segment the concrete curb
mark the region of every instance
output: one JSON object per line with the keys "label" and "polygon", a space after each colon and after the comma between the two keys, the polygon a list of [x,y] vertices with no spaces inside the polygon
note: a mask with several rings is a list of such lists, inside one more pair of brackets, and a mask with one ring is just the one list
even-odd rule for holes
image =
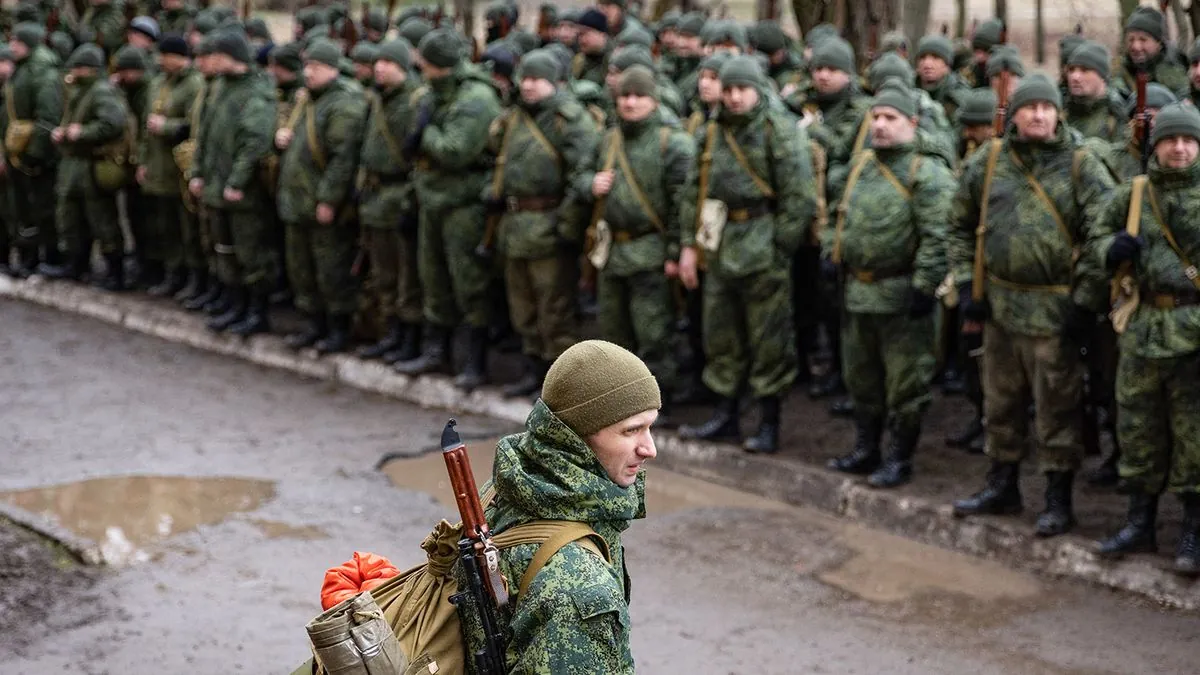
{"label": "concrete curb", "polygon": [[[1200,583],[1181,578],[1160,564],[1162,559],[1136,556],[1122,561],[1102,561],[1091,552],[1092,541],[1072,535],[1045,540],[1032,536],[1026,526],[1001,518],[954,519],[949,506],[902,493],[872,490],[839,474],[794,460],[748,455],[726,445],[684,441],[670,433],[660,435],[658,466],[792,504],[812,507],[931,544],[997,560],[1034,571],[1081,580],[1141,595],[1172,608],[1200,611]],[[496,391],[484,388],[466,395],[454,388],[449,378],[436,376],[406,377],[381,364],[345,355],[318,357],[311,352],[293,353],[275,336],[262,335],[245,340],[206,331],[200,317],[138,297],[111,294],[78,285],[35,278],[19,282],[0,276],[0,295],[94,318],[180,344],[399,399],[425,407],[479,414],[522,424],[530,408],[526,401],[503,399]],[[76,550],[54,530],[36,529]]]}
{"label": "concrete curb", "polygon": [[100,547],[93,541],[76,535],[60,525],[38,515],[10,504],[0,502],[0,518],[10,521],[60,545],[81,562],[88,565],[103,565],[104,559]]}

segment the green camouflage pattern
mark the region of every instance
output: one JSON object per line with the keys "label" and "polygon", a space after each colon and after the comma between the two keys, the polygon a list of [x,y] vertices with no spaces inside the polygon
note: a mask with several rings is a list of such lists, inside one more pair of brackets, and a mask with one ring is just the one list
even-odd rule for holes
{"label": "green camouflage pattern", "polygon": [[[689,179],[696,163],[696,143],[680,127],[678,123],[665,117],[661,110],[639,122],[621,122],[619,127],[609,131],[595,148],[594,169],[600,170],[607,161],[614,133],[622,134],[621,145],[643,193],[653,207],[664,228],[661,232],[646,212],[632,187],[628,176],[613,162],[614,179],[612,189],[606,198],[601,216],[617,237],[628,237],[628,241],[613,243],[603,274],[624,277],[643,272],[662,272],[664,260],[679,258],[680,230],[694,228],[694,220],[684,221],[687,213],[695,213],[682,206],[691,197]],[[592,199],[589,187],[586,197]]]}
{"label": "green camouflage pattern", "polygon": [[[52,251],[56,246],[55,215],[55,179],[54,168],[58,160],[57,150],[50,138],[50,130],[62,121],[63,85],[58,57],[49,49],[40,45],[34,47],[25,59],[16,62],[14,71],[2,95],[10,95],[16,119],[34,120],[36,124],[27,147],[22,154],[6,153],[9,170],[5,180],[9,214],[6,219],[13,233],[12,244],[28,250],[40,245]],[[9,123],[7,102],[0,110],[5,131]]]}
{"label": "green camouflage pattern", "polygon": [[578,340],[575,311],[579,260],[573,247],[548,256],[536,258],[503,258],[504,278],[511,324],[522,340],[522,353],[550,363]]}
{"label": "green camouflage pattern", "polygon": [[[1149,82],[1158,83],[1183,97],[1189,89],[1190,84],[1186,68],[1173,58],[1169,58],[1168,50],[1164,48],[1160,53],[1147,64],[1142,64],[1149,69]],[[1136,86],[1136,75],[1139,71],[1140,67],[1132,63],[1128,56],[1123,56],[1120,62],[1120,68],[1113,73],[1111,83],[1116,92],[1128,102],[1135,98]]]}
{"label": "green camouflage pattern", "polygon": [[411,181],[412,163],[402,154],[405,140],[411,132],[417,110],[429,91],[413,80],[406,80],[404,84],[378,92],[379,100],[369,107],[370,112],[364,130],[360,161],[364,179],[359,198],[359,215],[361,224],[366,228],[383,229],[395,229],[404,213],[415,217],[417,207],[414,188]]}
{"label": "green camouflage pattern", "polygon": [[[663,72],[669,76],[684,97],[690,97],[691,91],[695,89],[698,76],[698,72],[702,57],[675,57],[671,70],[663,69]],[[686,86],[690,81],[691,87]]]}
{"label": "green camouflage pattern", "polygon": [[[319,91],[308,90],[308,104],[297,120],[291,141],[281,158],[277,200],[280,217],[287,223],[315,222],[317,204],[328,204],[340,213],[351,202],[367,114],[367,103],[360,86],[345,77],[339,77]],[[275,114],[272,109],[264,127],[271,130],[275,123]],[[310,139],[307,130],[311,114],[316,138]],[[324,167],[318,167],[315,158],[318,151],[324,160]],[[314,141],[319,145],[315,148],[310,144]]]}
{"label": "green camouflage pattern", "polygon": [[164,9],[156,13],[155,18],[159,26],[160,34],[176,33],[185,36],[196,12],[192,7],[185,7],[178,9]]}
{"label": "green camouflage pattern", "polygon": [[[1133,354],[1146,359],[1166,359],[1190,356],[1200,350],[1200,305],[1164,309],[1156,308],[1150,298],[1143,297],[1119,341],[1121,355]],[[1190,262],[1200,261],[1200,228],[1194,216],[1200,206],[1200,163],[1184,169],[1163,169],[1153,157],[1148,176],[1162,213],[1176,241]],[[1140,234],[1143,244],[1133,272],[1143,293],[1189,295],[1196,292],[1196,287],[1185,273],[1187,266],[1167,241],[1163,228],[1153,211],[1148,195],[1144,195],[1140,216]],[[1101,263],[1116,233],[1125,230],[1133,184],[1128,182],[1116,188],[1112,200],[1103,211],[1099,226],[1105,235],[1095,248]]]}
{"label": "green camouflage pattern", "polygon": [[895,430],[911,430],[919,428],[922,416],[932,401],[931,382],[936,370],[935,343],[935,321],[933,315],[911,319],[906,311],[888,314],[847,311],[843,313],[841,332],[842,376],[857,413],[879,420],[885,420]]}
{"label": "green camouflage pattern", "polygon": [[799,90],[786,100],[792,110],[800,111],[814,108],[821,113],[821,120],[811,125],[808,134],[824,148],[830,168],[848,162],[863,120],[869,113],[871,99],[860,92],[856,85],[852,84],[840,92],[829,95],[822,95],[813,91]]}
{"label": "green camouflage pattern", "polygon": [[126,128],[127,109],[117,89],[102,78],[78,78],[66,91],[63,120],[67,123],[77,122],[82,125],[82,133],[76,141],[63,141],[59,146],[62,156],[58,169],[56,189],[56,224],[59,250],[75,260],[87,254],[94,239],[103,253],[109,255],[124,252],[124,238],[119,225],[116,199],[113,194],[101,192],[96,186],[92,174],[93,156],[104,146],[121,138]]}
{"label": "green camouflage pattern", "polygon": [[115,53],[125,42],[126,23],[121,5],[115,1],[102,5],[89,4],[79,20],[75,35],[77,44],[92,42],[100,46],[104,51],[106,56],[111,58]]}
{"label": "green camouflage pattern", "polygon": [[1131,492],[1158,494],[1164,490],[1179,494],[1200,494],[1200,426],[1197,422],[1197,406],[1200,401],[1200,356],[1195,352],[1170,358],[1148,358],[1124,350],[1118,362],[1117,381],[1117,438],[1122,450],[1118,467],[1123,485]]}
{"label": "green camouflage pattern", "polygon": [[[545,211],[507,211],[499,219],[498,248],[506,258],[530,260],[554,257],[559,248],[581,246],[586,215],[584,210],[589,198],[592,169],[599,133],[592,118],[577,101],[564,93],[557,93],[537,104],[520,103],[509,109],[491,125],[491,145],[499,155],[503,151],[503,169],[498,193],[492,194],[496,170],[488,172],[484,190],[486,198],[505,200],[514,199],[553,198],[561,200],[557,208]],[[550,147],[537,137],[538,132]]]}
{"label": "green camouflage pattern", "polygon": [[781,91],[790,84],[795,84],[806,76],[806,66],[801,55],[789,50],[781,62],[768,64],[767,75],[774,84],[777,91]]}
{"label": "green camouflage pattern", "polygon": [[964,84],[969,87],[975,89],[988,87],[990,84],[986,71],[986,61],[978,64],[973,61],[960,68],[956,73]]}
{"label": "green camouflage pattern", "polygon": [[[556,417],[539,398],[527,419],[525,432],[503,438],[497,445],[492,482],[498,498],[486,509],[486,518],[494,534],[528,521],[547,519],[587,522],[607,542],[613,564],[576,543],[569,544],[551,557],[535,578],[525,597],[514,594],[502,616],[507,646],[505,671],[511,675],[546,675],[552,673],[593,673],[632,674],[635,669],[630,647],[629,593],[621,535],[632,520],[645,517],[644,474],[629,489],[613,484],[587,444]],[[501,550],[500,571],[509,580],[521,580],[538,547],[535,543]],[[482,647],[482,629],[472,621],[463,625],[468,654]],[[468,659],[468,673],[476,672]]]}
{"label": "green camouflage pattern", "polygon": [[587,81],[603,88],[605,84],[605,78],[608,71],[608,62],[611,50],[607,50],[598,54],[577,53],[571,64],[571,77],[575,80]]}
{"label": "green camouflage pattern", "polygon": [[[1038,455],[1038,471],[1042,473],[1077,471],[1083,457],[1081,405],[1083,386],[1083,368],[1078,349],[1068,348],[1060,336],[1029,335],[1008,330],[997,322],[990,321],[985,325],[982,370],[984,414],[987,421],[985,451],[992,460],[1004,463],[1015,463],[1025,460],[1031,446],[1030,426]],[[1031,401],[1034,409],[1033,421],[1028,411]]]}
{"label": "green camouflage pattern", "polygon": [[928,94],[931,99],[942,107],[945,119],[954,120],[958,107],[962,104],[964,95],[972,88],[956,73],[952,72],[936,83],[928,85],[918,80],[918,89]]}
{"label": "green camouflage pattern", "polygon": [[[956,182],[952,173],[942,162],[917,154],[913,144],[873,150],[873,159],[865,163],[848,199],[842,199],[843,188],[835,192],[846,207],[840,247],[841,262],[848,270],[874,273],[876,279],[870,282],[860,281],[851,273],[846,275],[843,306],[849,313],[892,314],[907,312],[913,290],[932,296],[947,273],[945,250],[948,225]],[[824,231],[823,254],[831,257],[837,235],[834,220]],[[907,196],[886,176],[884,166],[911,196]]]}
{"label": "green camouflage pattern", "polygon": [[[988,281],[986,291],[994,322],[1010,333],[1032,336],[1059,335],[1071,303],[1103,313],[1108,305],[1108,289],[1101,256],[1094,251],[1099,234],[1098,221],[1114,185],[1109,172],[1094,154],[1081,146],[1082,138],[1060,123],[1055,139],[1042,144],[1020,140],[1012,128],[1003,140],[992,181],[984,250],[986,274],[1003,282]],[[958,284],[973,280],[975,235],[979,220],[984,178],[989,148],[984,145],[969,158],[955,198],[948,248],[949,265]],[[1052,212],[1031,186],[1017,161],[1029,170],[1051,198],[1071,239],[1057,224]],[[1078,261],[1073,264],[1074,248],[1078,248]],[[1078,167],[1078,178],[1073,177],[1073,165]]]}
{"label": "green camouflage pattern", "polygon": [[619,345],[638,355],[655,377],[665,398],[675,389],[678,375],[678,366],[672,341],[675,331],[676,302],[671,287],[675,282],[664,275],[661,262],[658,268],[621,274],[613,272],[608,266],[598,274],[597,287],[598,314],[597,319],[602,338]]}
{"label": "green camouflage pattern", "polygon": [[[274,100],[264,88],[263,76],[254,72],[223,76],[218,86],[210,87],[211,95],[204,109],[193,162],[193,175],[205,180],[201,201],[211,208],[244,211],[260,211],[269,208],[271,200],[261,179],[260,165],[269,154],[273,142]],[[223,193],[226,186],[244,192],[243,200],[235,203],[226,202]],[[296,144],[303,134],[297,133]]]}
{"label": "green camouflage pattern", "polygon": [[1101,160],[1117,184],[1123,183],[1142,173],[1141,166],[1141,150],[1140,145],[1135,136],[1127,131],[1119,140],[1109,143],[1096,138],[1088,138],[1085,143]]}
{"label": "green camouflage pattern", "polygon": [[397,228],[364,227],[362,233],[362,245],[370,261],[370,274],[364,290],[375,299],[381,318],[385,320],[395,317],[408,324],[419,324],[422,320],[422,295],[418,271],[417,244],[414,233],[403,233]]}
{"label": "green camouflage pattern", "polygon": [[1119,142],[1123,140],[1128,130],[1128,120],[1124,110],[1124,103],[1121,94],[1110,88],[1103,97],[1085,99],[1072,96],[1064,97],[1063,118],[1086,138],[1098,138],[1112,142]]}
{"label": "green camouflage pattern", "polygon": [[760,272],[740,277],[731,277],[710,273],[705,278],[702,287],[702,337],[706,362],[702,375],[703,383],[720,396],[733,399],[747,392],[755,398],[785,395],[799,374],[791,293],[790,257],[776,252],[775,265]]}
{"label": "green camouflage pattern", "polygon": [[294,305],[307,314],[352,315],[358,307],[357,294],[357,282],[351,271],[358,244],[356,231],[344,223],[320,226],[313,217],[294,222],[285,223],[285,259],[288,278],[294,293]]}
{"label": "green camouflage pattern", "polygon": [[[189,68],[175,75],[160,73],[150,82],[148,97],[151,103],[139,119],[140,134],[137,164],[146,168],[146,179],[141,188],[147,195],[180,197],[182,176],[172,152],[179,140],[182,131],[190,125],[193,106],[203,87],[203,77],[199,72]],[[150,114],[160,114],[166,118],[163,128],[158,134],[146,131],[146,119]]]}

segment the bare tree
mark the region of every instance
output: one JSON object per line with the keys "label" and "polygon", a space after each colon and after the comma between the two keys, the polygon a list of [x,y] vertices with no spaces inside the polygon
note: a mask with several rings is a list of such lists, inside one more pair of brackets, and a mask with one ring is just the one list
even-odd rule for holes
{"label": "bare tree", "polygon": [[1043,0],[1036,0],[1035,5],[1035,59],[1038,64],[1045,64],[1045,43],[1044,4]]}
{"label": "bare tree", "polygon": [[813,27],[825,20],[827,8],[832,4],[826,0],[792,0],[792,7],[798,29],[803,36]]}
{"label": "bare tree", "polygon": [[966,0],[956,0],[956,13],[954,31],[955,37],[961,39],[966,37],[967,5]]}

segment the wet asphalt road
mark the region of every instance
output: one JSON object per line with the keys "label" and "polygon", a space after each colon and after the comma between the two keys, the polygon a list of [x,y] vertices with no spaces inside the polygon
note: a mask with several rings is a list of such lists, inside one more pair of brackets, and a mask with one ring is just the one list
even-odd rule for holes
{"label": "wet asphalt road", "polygon": [[[303,624],[316,614],[323,571],[361,549],[386,555],[403,568],[418,561],[419,542],[438,518],[451,515],[437,457],[418,457],[433,448],[447,415],[211,356],[90,321],[0,300],[0,499],[54,515],[74,531],[103,543],[106,556],[119,563],[89,588],[63,591],[47,622],[0,638],[0,673],[193,673],[198,672],[288,673],[307,655]],[[634,652],[640,673],[845,673],[946,674],[1037,673],[1194,673],[1200,670],[1200,617],[1155,608],[1105,591],[1030,575],[679,476],[650,470],[649,518],[632,526],[627,541],[633,585]],[[485,471],[492,439],[514,429],[507,423],[470,416],[459,418],[479,471]],[[373,466],[387,452],[415,458],[390,462],[382,473]]]}

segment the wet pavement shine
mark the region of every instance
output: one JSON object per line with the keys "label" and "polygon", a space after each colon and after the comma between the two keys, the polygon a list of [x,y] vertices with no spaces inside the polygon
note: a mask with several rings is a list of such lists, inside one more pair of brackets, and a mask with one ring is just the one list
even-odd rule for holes
{"label": "wet pavement shine", "polygon": [[[42,309],[0,302],[0,500],[43,515],[106,547],[112,566],[99,570],[60,572],[89,583],[61,584],[54,556],[0,555],[0,672],[21,674],[237,672],[288,673],[307,656],[304,624],[317,613],[323,572],[361,550],[382,554],[403,568],[420,562],[419,542],[439,518],[454,516],[437,441],[447,415],[246,365]],[[655,468],[651,463],[647,483],[648,518],[633,524],[625,539],[633,586],[633,649],[639,673],[786,674],[1191,674],[1200,662],[1200,619],[1097,589],[1033,575]],[[496,438],[516,430],[510,423],[459,415],[477,476],[486,477]],[[19,577],[37,604],[5,603]],[[15,533],[0,522],[0,547]]]}

